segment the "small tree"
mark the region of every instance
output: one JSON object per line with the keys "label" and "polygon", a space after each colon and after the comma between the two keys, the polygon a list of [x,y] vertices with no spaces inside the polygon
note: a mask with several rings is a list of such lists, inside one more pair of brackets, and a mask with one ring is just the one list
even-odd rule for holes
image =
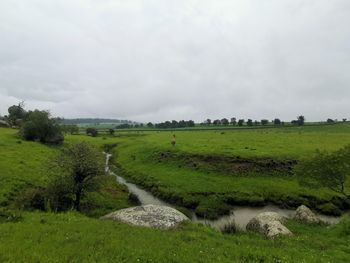
{"label": "small tree", "polygon": [[148,129],[149,128],[153,128],[154,127],[153,123],[149,122],[147,124]]}
{"label": "small tree", "polygon": [[[76,210],[80,212],[80,205],[81,199],[86,189],[91,186],[90,184],[96,176],[103,175],[104,173],[104,161],[102,153],[91,145],[85,142],[81,142],[70,146],[62,150],[60,154],[51,161],[51,167],[55,176],[51,182],[51,189],[56,189],[61,195],[64,194],[66,202],[69,198],[69,194],[73,196],[73,205]],[[58,197],[62,199],[62,195]]]}
{"label": "small tree", "polygon": [[345,118],[343,118],[342,121],[345,122],[348,120]]}
{"label": "small tree", "polygon": [[238,126],[243,126],[244,122],[245,122],[244,119],[239,119],[238,124]]}
{"label": "small tree", "polygon": [[262,119],[261,122],[262,125],[264,126],[268,124],[270,122],[266,119]]}
{"label": "small tree", "polygon": [[300,162],[297,166],[295,170],[300,183],[308,185],[314,187],[327,187],[334,191],[342,194],[346,196],[345,190],[344,186],[348,175],[350,171],[350,145],[349,145],[333,153],[323,152],[317,151],[315,155],[311,159],[307,159]]}
{"label": "small tree", "polygon": [[23,101],[18,104],[19,105],[14,105],[8,108],[8,113],[9,113],[7,117],[8,123],[13,126],[18,126],[21,124],[22,124],[23,119],[25,118],[27,113],[24,108],[24,103]]}
{"label": "small tree", "polygon": [[275,118],[273,122],[275,126],[276,125],[281,125],[281,120],[277,118]]}
{"label": "small tree", "polygon": [[222,119],[221,120],[221,124],[226,126],[226,125],[230,124],[229,123],[228,119],[224,118]]}
{"label": "small tree", "polygon": [[213,123],[215,125],[220,125],[221,123],[222,122],[218,119],[216,120],[214,120]]}
{"label": "small tree", "polygon": [[205,122],[206,124],[210,126],[211,124],[211,119],[208,118]]}
{"label": "small tree", "polygon": [[334,120],[330,118],[328,118],[327,121],[327,123],[334,123]]}
{"label": "small tree", "polygon": [[230,122],[234,127],[237,123],[237,121],[235,117],[232,117]]}
{"label": "small tree", "polygon": [[95,128],[87,128],[86,130],[86,134],[92,136],[92,137],[96,137],[98,134],[98,130]]}
{"label": "small tree", "polygon": [[247,122],[247,126],[253,126],[253,122],[252,119],[248,119]]}
{"label": "small tree", "polygon": [[305,117],[302,115],[301,115],[297,117],[297,123],[299,126],[303,126],[305,122]]}
{"label": "small tree", "polygon": [[111,128],[108,130],[108,133],[112,136],[114,136],[115,130]]}

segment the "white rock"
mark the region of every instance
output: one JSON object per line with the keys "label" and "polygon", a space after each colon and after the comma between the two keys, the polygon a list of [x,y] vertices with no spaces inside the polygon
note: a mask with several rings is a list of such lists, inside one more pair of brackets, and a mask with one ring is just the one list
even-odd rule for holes
{"label": "white rock", "polygon": [[252,231],[260,233],[270,238],[273,238],[280,235],[292,235],[292,233],[288,228],[283,225],[287,220],[287,218],[278,214],[279,213],[271,212],[264,212],[259,214],[250,220],[246,227],[246,229]]}
{"label": "white rock", "polygon": [[303,223],[312,224],[317,224],[322,223],[322,220],[317,217],[309,208],[304,205],[300,205],[295,212],[294,219]]}
{"label": "white rock", "polygon": [[138,206],[119,210],[106,215],[100,219],[108,219],[120,221],[134,225],[141,226],[163,229],[167,229],[172,228],[176,226],[180,223],[184,221],[189,220],[184,214],[173,208],[167,206],[151,205],[146,205],[142,206]]}

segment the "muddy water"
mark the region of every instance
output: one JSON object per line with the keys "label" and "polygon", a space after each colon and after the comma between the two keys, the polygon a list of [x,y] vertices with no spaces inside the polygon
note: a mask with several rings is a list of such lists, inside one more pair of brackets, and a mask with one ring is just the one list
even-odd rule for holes
{"label": "muddy water", "polygon": [[[254,217],[260,213],[265,212],[276,212],[288,218],[292,218],[294,216],[295,210],[283,209],[273,205],[268,205],[263,207],[248,207],[238,206],[234,207],[230,214],[223,216],[218,219],[214,220],[209,220],[197,217],[194,211],[190,211],[191,216],[191,220],[205,224],[217,229],[223,229],[224,226],[234,222],[236,226],[242,230],[244,230],[249,221]],[[159,199],[149,192],[142,189],[136,185],[128,182],[123,178],[110,171],[108,164],[111,156],[110,154],[106,154],[106,173],[116,176],[117,181],[121,184],[126,185],[130,193],[134,194],[138,199],[142,205],[146,205],[150,204],[167,206],[174,207],[174,206],[166,202]],[[339,217],[328,216],[324,215],[318,215],[321,219],[328,223],[333,224],[339,222]]]}

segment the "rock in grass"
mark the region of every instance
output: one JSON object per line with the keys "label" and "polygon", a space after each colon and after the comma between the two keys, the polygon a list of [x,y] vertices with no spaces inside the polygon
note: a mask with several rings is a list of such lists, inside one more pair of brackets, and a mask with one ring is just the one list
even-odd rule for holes
{"label": "rock in grass", "polygon": [[185,215],[175,209],[166,206],[152,205],[143,205],[119,210],[106,215],[100,219],[108,219],[125,222],[133,225],[149,227],[161,229],[169,229],[175,227],[180,223],[184,221],[189,220]]}
{"label": "rock in grass", "polygon": [[283,225],[287,220],[287,218],[278,214],[279,213],[271,212],[264,212],[259,214],[250,220],[246,227],[247,230],[257,232],[262,234],[270,238],[275,238],[276,236],[285,235],[292,235],[292,233],[288,228]]}
{"label": "rock in grass", "polygon": [[294,219],[300,222],[308,224],[319,224],[324,222],[316,216],[307,206],[303,205],[302,205],[298,207],[295,213]]}

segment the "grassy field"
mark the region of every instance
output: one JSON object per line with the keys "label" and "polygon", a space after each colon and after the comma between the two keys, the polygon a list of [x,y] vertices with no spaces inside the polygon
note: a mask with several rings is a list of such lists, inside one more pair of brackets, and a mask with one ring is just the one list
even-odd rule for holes
{"label": "grassy field", "polygon": [[213,217],[227,212],[231,204],[260,205],[270,202],[286,207],[295,207],[303,203],[323,212],[336,214],[346,205],[342,197],[327,189],[313,189],[299,185],[292,173],[286,169],[257,172],[253,169],[246,172],[238,173],[225,159],[230,158],[234,162],[239,158],[244,165],[248,162],[265,162],[284,163],[293,162],[311,156],[316,149],[334,151],[350,143],[350,124],[340,124],[330,126],[290,128],[258,130],[204,131],[193,132],[187,131],[176,132],[177,143],[175,147],[170,145],[173,132],[152,132],[123,134],[116,138],[118,145],[115,149],[115,155],[120,168],[119,172],[166,200],[179,205],[194,208],[199,215]]}
{"label": "grassy field", "polygon": [[[0,192],[0,202],[1,206],[12,206],[16,204],[18,198],[30,193],[33,188],[45,186],[48,180],[48,168],[47,164],[50,158],[61,149],[57,146],[48,146],[34,142],[22,141],[16,136],[17,130],[0,128],[0,181],[1,185]],[[110,211],[129,206],[127,189],[115,182],[115,177],[107,177],[99,178],[100,191],[96,192],[88,192],[82,202],[83,209],[85,209],[86,213],[92,216],[100,216]],[[94,143],[97,146],[101,146],[101,144]],[[68,141],[65,144],[72,143]]]}
{"label": "grassy field", "polygon": [[[350,124],[329,126],[257,130],[176,132],[177,144],[174,148],[170,143],[172,132],[121,133],[114,137],[104,136],[94,138],[81,135],[66,136],[65,144],[87,141],[102,149],[104,145],[113,145],[115,169],[170,202],[195,209],[198,214],[209,217],[224,213],[235,203],[261,205],[267,202],[273,202],[281,206],[293,206],[300,202],[321,209],[334,211],[342,205],[342,199],[328,189],[312,189],[300,186],[292,174],[284,169],[271,172],[265,171],[243,170],[239,173],[232,172],[230,158],[256,162],[273,160],[277,163],[308,158],[317,148],[332,151],[350,143]],[[164,231],[130,226],[125,224],[94,219],[100,215],[130,205],[124,188],[116,184],[113,178],[106,177],[101,191],[88,194],[84,200],[86,209],[85,214],[73,213],[13,212],[20,215],[17,222],[10,220],[0,212],[0,262],[205,262],[347,262],[350,252],[350,219],[345,215],[342,222],[332,227],[303,225],[291,220],[286,226],[296,235],[270,240],[253,233],[239,233],[226,235],[208,227],[189,222],[174,230]],[[46,185],[47,180],[45,164],[61,147],[46,146],[38,143],[21,141],[16,137],[16,130],[0,128],[0,154],[1,206],[10,206],[27,188]]]}
{"label": "grassy field", "polygon": [[0,223],[0,262],[323,262],[347,262],[350,251],[349,245],[350,239],[350,222],[347,217],[341,224],[328,228],[321,226],[305,226],[292,221],[286,225],[296,234],[292,237],[282,237],[275,240],[269,240],[257,234],[249,233],[239,233],[232,235],[225,235],[207,227],[191,223],[185,224],[174,230],[165,231],[129,226],[125,224],[88,218],[75,213],[60,214],[42,213],[23,213],[23,220],[15,223],[11,222]]}

